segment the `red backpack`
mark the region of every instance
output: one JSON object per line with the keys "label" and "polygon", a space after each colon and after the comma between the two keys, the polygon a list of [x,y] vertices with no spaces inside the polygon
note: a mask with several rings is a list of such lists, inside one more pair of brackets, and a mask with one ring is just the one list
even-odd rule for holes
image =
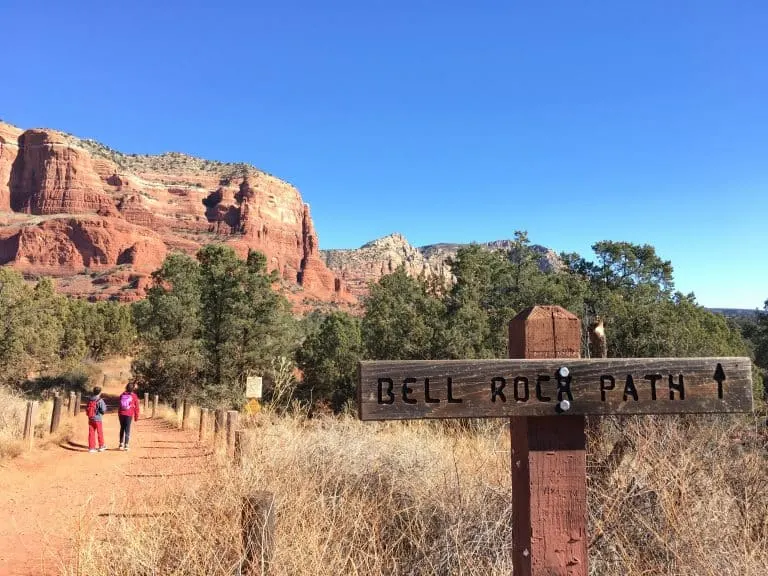
{"label": "red backpack", "polygon": [[86,413],[89,419],[93,419],[97,414],[98,400],[91,399],[88,403],[86,409]]}

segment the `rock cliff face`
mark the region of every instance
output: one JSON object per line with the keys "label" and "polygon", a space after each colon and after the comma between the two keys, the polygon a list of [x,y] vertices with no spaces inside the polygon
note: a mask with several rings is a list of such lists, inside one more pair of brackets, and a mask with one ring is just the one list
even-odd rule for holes
{"label": "rock cliff face", "polygon": [[355,300],[322,260],[309,209],[293,186],[249,165],[212,162],[176,153],[154,156],[122,154],[91,140],[83,140],[52,130],[22,130],[0,122],[0,264],[11,265],[31,274],[45,274],[59,277],[62,290],[96,299],[109,298],[128,300],[141,296],[149,273],[157,268],[169,251],[180,250],[192,254],[204,244],[217,241],[232,245],[243,256],[252,248],[265,252],[270,269],[277,271],[290,288],[293,302],[313,301],[349,303]]}
{"label": "rock cliff face", "polygon": [[[455,257],[462,244],[437,244],[414,248],[402,235],[396,233],[368,243],[357,249],[331,250],[322,251],[323,258],[328,267],[339,276],[353,294],[360,296],[368,293],[368,284],[393,271],[402,265],[408,274],[415,277],[422,275],[428,278],[438,277],[448,286],[454,281],[448,262],[449,258]],[[539,266],[546,271],[554,270],[561,264],[556,252],[536,244],[532,248],[540,255]],[[490,250],[509,249],[512,245],[512,240],[501,240],[480,244]]]}
{"label": "rock cliff face", "polygon": [[22,132],[21,130],[13,126],[0,122],[0,212],[10,210],[10,183],[12,167],[18,153],[18,139]]}

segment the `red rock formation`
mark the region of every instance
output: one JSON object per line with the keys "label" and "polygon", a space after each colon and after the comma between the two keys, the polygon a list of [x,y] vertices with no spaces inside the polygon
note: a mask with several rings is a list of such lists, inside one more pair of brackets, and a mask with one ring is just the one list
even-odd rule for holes
{"label": "red rock formation", "polygon": [[16,252],[12,261],[16,267],[39,274],[61,275],[81,272],[85,269],[106,270],[122,264],[127,264],[138,270],[149,272],[159,267],[166,255],[167,249],[160,237],[156,234],[115,218],[87,217],[67,217],[47,220],[39,224],[20,227],[16,235]]}
{"label": "red rock formation", "polygon": [[10,189],[11,169],[18,153],[18,138],[22,131],[15,127],[0,122],[0,211],[10,211]]}
{"label": "red rock formation", "polygon": [[152,212],[147,208],[138,195],[133,194],[124,197],[120,200],[117,206],[117,210],[122,217],[130,223],[152,229],[160,228],[162,225],[154,216]]}
{"label": "red rock formation", "polygon": [[[145,275],[158,267],[168,250],[180,250],[193,254],[206,242],[216,241],[230,243],[243,257],[250,248],[265,253],[269,268],[278,271],[284,280],[300,284],[307,299],[350,303],[354,299],[319,257],[317,237],[308,210],[294,186],[248,166],[210,162],[175,153],[153,156],[124,155],[91,141],[48,130],[20,130],[0,122],[0,264],[10,264],[28,272],[59,276],[64,291],[96,298],[110,297],[124,299],[140,296],[146,285]],[[105,271],[96,284],[74,276],[87,269]],[[127,275],[107,272],[118,265],[136,273],[129,282]]]}
{"label": "red rock formation", "polygon": [[100,180],[91,165],[89,153],[72,146],[63,136],[55,132],[28,130],[18,137],[19,152],[12,166],[10,184],[11,206],[13,211],[39,215],[50,214],[66,214],[93,213],[103,209],[109,210],[114,207],[112,200],[105,194]]}
{"label": "red rock formation", "polygon": [[302,285],[316,293],[322,295],[345,292],[340,281],[327,267],[319,256],[317,236],[310,215],[309,206],[305,204],[303,213],[302,226],[302,245],[304,253],[300,266],[299,279]]}

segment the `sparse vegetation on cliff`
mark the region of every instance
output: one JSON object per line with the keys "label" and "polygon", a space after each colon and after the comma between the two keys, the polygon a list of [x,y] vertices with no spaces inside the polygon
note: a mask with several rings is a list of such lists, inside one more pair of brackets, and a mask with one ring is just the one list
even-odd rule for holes
{"label": "sparse vegetation on cliff", "polygon": [[222,179],[228,179],[241,178],[244,174],[255,175],[260,174],[273,176],[267,172],[261,170],[250,164],[239,162],[225,162],[201,158],[178,152],[167,152],[155,155],[145,154],[128,154],[115,150],[100,142],[92,139],[80,139],[70,136],[74,144],[81,146],[93,154],[108,159],[124,170],[138,173],[147,172],[172,173],[191,173],[200,172],[221,175]]}

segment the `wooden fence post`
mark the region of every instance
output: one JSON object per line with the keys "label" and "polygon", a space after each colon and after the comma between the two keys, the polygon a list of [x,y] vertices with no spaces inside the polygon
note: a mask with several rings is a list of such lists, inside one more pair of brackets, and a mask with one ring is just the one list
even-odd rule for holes
{"label": "wooden fence post", "polygon": [[78,392],[75,395],[75,404],[73,410],[73,412],[75,416],[79,416],[81,409],[81,394],[82,393]]}
{"label": "wooden fence post", "polygon": [[76,406],[76,394],[74,391],[70,391],[69,395],[68,416],[72,417],[76,416],[75,408]]}
{"label": "wooden fence post", "polygon": [[159,399],[159,395],[155,394],[154,396],[153,394],[152,405],[152,412],[151,417],[152,419],[156,418],[158,403]]}
{"label": "wooden fence post", "polygon": [[191,406],[190,401],[185,399],[182,405],[182,430],[188,430],[188,423]]}
{"label": "wooden fence post", "polygon": [[244,431],[241,429],[239,429],[234,432],[234,443],[233,462],[238,468],[242,468],[243,464],[243,449]]}
{"label": "wooden fence post", "polygon": [[199,442],[204,442],[206,435],[208,423],[208,418],[209,410],[205,408],[201,408],[200,412],[199,431]]}
{"label": "wooden fence post", "polygon": [[145,414],[145,419],[147,416],[148,411],[149,407],[149,393],[145,392],[143,396],[143,407],[142,407]]}
{"label": "wooden fence post", "polygon": [[263,576],[268,574],[274,545],[275,517],[275,499],[272,493],[264,491],[255,491],[243,498],[241,524],[243,548],[243,564],[241,573],[245,576]]}
{"label": "wooden fence post", "polygon": [[[587,550],[586,453],[585,416],[556,415],[544,417],[511,417],[513,525],[513,571],[516,576],[588,576]],[[579,318],[559,306],[535,306],[520,313],[509,323],[509,357],[534,359],[555,358],[580,358],[581,328]],[[562,364],[567,368],[567,359]]]}
{"label": "wooden fence post", "polygon": [[172,407],[175,418],[175,423],[178,427],[180,425],[179,420],[179,414],[182,407],[182,402],[179,397],[175,397],[170,403],[171,408]]}
{"label": "wooden fence post", "polygon": [[227,428],[226,432],[227,444],[227,450],[233,447],[235,438],[235,432],[237,429],[239,412],[235,410],[231,410],[227,412],[227,420],[226,424]]}
{"label": "wooden fence post", "polygon": [[50,432],[52,434],[56,432],[59,426],[61,417],[62,401],[62,397],[58,394],[54,396],[54,401],[51,421]]}
{"label": "wooden fence post", "polygon": [[216,447],[221,443],[225,426],[225,416],[226,412],[220,408],[215,411],[214,430],[214,443]]}
{"label": "wooden fence post", "polygon": [[26,412],[23,436],[25,450],[31,450],[33,447],[34,434],[37,415],[39,405],[37,401],[27,401]]}

